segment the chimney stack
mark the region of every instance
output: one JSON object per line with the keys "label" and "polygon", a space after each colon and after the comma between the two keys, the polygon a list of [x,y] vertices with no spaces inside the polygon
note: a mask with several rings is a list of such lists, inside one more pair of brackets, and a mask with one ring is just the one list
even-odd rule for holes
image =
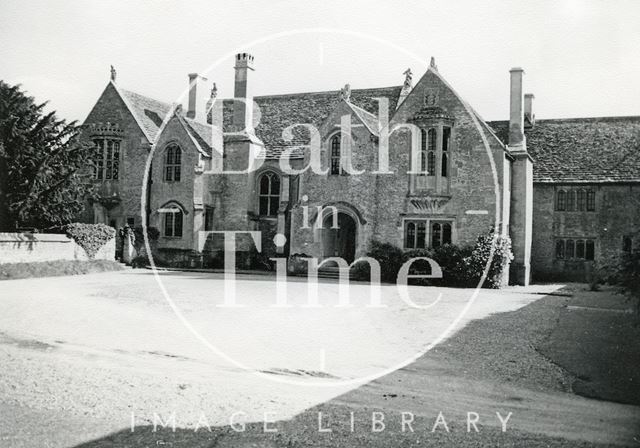
{"label": "chimney stack", "polygon": [[524,69],[517,67],[510,70],[510,113],[509,136],[509,146],[515,147],[524,146],[524,119],[523,96],[523,79]]}
{"label": "chimney stack", "polygon": [[249,90],[248,79],[248,72],[254,70],[253,62],[255,57],[248,53],[237,53],[235,60],[235,68],[234,97],[235,98],[233,110],[233,120],[234,128],[239,131],[245,129],[250,129],[252,125],[253,100]]}
{"label": "chimney stack", "polygon": [[197,99],[196,95],[197,89],[197,83],[198,73],[191,73],[188,75],[189,79],[189,91],[187,117],[195,120],[196,114],[196,103]]}
{"label": "chimney stack", "polygon": [[533,99],[535,98],[534,94],[529,93],[524,95],[524,114],[526,121],[525,126],[533,126],[535,122],[535,116],[533,113]]}

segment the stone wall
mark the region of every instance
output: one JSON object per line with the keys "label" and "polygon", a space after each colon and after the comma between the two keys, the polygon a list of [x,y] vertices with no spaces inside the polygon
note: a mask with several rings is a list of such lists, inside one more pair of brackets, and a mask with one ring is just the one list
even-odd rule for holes
{"label": "stone wall", "polygon": [[[40,262],[59,260],[88,260],[86,252],[71,239],[65,235],[59,234],[4,233],[0,233],[0,264],[7,263]],[[95,256],[95,260],[115,260],[115,238],[104,245]]]}
{"label": "stone wall", "polygon": [[[551,280],[569,280],[582,281],[589,280],[591,272],[596,269],[601,270],[600,275],[604,277],[615,273],[621,259],[624,236],[640,233],[640,184],[608,184],[568,185],[535,183],[534,188],[534,205],[532,261],[533,278],[538,281]],[[592,188],[595,192],[595,211],[555,211],[555,197],[557,190],[562,189]],[[555,254],[555,242],[557,238],[595,238],[595,248],[594,261],[578,260],[557,260]],[[635,246],[640,242],[634,241]]]}

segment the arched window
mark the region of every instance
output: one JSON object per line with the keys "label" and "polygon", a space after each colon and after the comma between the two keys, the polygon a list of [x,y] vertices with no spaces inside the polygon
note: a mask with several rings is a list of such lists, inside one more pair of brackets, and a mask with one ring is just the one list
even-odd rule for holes
{"label": "arched window", "polygon": [[557,240],[556,243],[556,249],[555,247],[556,253],[556,258],[559,259],[564,259],[565,257],[565,244],[564,240]]}
{"label": "arched window", "polygon": [[587,211],[595,211],[595,191],[593,190],[587,190],[586,207]]}
{"label": "arched window", "polygon": [[177,204],[172,204],[164,207],[161,211],[162,211],[164,215],[164,236],[169,237],[182,237],[183,231],[183,211]]}
{"label": "arched window", "polygon": [[269,171],[260,175],[258,182],[259,186],[259,214],[262,216],[276,216],[278,212],[280,197],[280,178],[276,173]]}
{"label": "arched window", "polygon": [[330,143],[330,175],[339,175],[342,173],[341,164],[341,148],[340,133],[331,138]]}
{"label": "arched window", "polygon": [[181,179],[181,150],[178,145],[172,144],[167,147],[165,152],[164,169],[164,182],[179,182]]}
{"label": "arched window", "polygon": [[567,192],[566,199],[566,210],[569,211],[574,211],[575,209],[575,203],[576,195],[574,190],[570,190]]}
{"label": "arched window", "polygon": [[564,190],[560,190],[557,192],[556,205],[556,210],[559,211],[564,211],[566,207],[566,194]]}
{"label": "arched window", "polygon": [[435,176],[436,168],[436,129],[428,129],[427,148],[427,175],[431,176]]}
{"label": "arched window", "polygon": [[585,190],[581,189],[577,191],[577,210],[580,211],[584,211],[586,208],[586,194]]}

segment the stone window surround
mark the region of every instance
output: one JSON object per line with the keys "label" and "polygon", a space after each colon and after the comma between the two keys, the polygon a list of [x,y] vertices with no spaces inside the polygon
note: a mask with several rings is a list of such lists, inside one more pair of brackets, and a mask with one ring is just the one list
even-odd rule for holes
{"label": "stone window surround", "polygon": [[[163,182],[168,183],[174,183],[181,182],[182,176],[181,177],[182,171],[181,167],[182,165],[182,155],[183,151],[179,144],[174,141],[169,141],[164,147],[161,155],[162,155],[163,164],[162,167],[162,178]],[[169,163],[168,159],[169,153],[169,149],[173,148],[177,148],[177,154],[179,155],[177,164],[175,156]],[[169,176],[167,176],[168,169],[171,169],[171,176]],[[175,180],[176,177],[175,174],[178,173],[178,180]],[[171,177],[171,179],[167,178]]]}
{"label": "stone window surround", "polygon": [[592,187],[568,186],[562,186],[555,189],[554,194],[554,211],[565,212],[596,212],[596,190]]}
{"label": "stone window surround", "polygon": [[[453,161],[453,155],[455,152],[454,144],[455,140],[454,137],[455,129],[452,121],[445,119],[440,119],[415,122],[413,124],[420,128],[420,132],[412,132],[411,139],[412,144],[411,149],[411,171],[415,168],[420,172],[421,164],[421,158],[423,154],[422,141],[423,131],[427,136],[427,147],[428,145],[428,134],[430,129],[435,130],[436,136],[435,161],[435,176],[427,176],[430,177],[435,177],[435,182],[434,187],[430,188],[422,189],[418,187],[417,176],[424,176],[424,174],[411,174],[409,184],[409,194],[414,195],[429,194],[448,195],[450,191],[451,175],[451,169]],[[443,155],[444,129],[449,128],[448,143],[446,154],[446,176],[443,176]]]}
{"label": "stone window surround", "polygon": [[451,224],[451,244],[455,244],[457,240],[457,236],[456,219],[452,217],[442,216],[443,217],[437,216],[424,217],[416,216],[407,216],[402,218],[402,224],[401,228],[402,236],[402,248],[405,250],[420,249],[423,247],[408,247],[407,244],[406,237],[407,225],[410,223],[424,222],[427,231],[425,237],[425,248],[432,248],[432,240],[433,236],[432,231],[432,224],[436,223],[447,224]]}
{"label": "stone window surround", "polygon": [[[257,198],[256,205],[256,215],[265,219],[277,219],[279,207],[282,196],[283,184],[283,176],[273,168],[269,167],[261,170],[256,174],[255,181],[255,190]],[[260,186],[261,181],[264,176],[270,174],[278,178],[278,194],[277,196],[271,192],[267,195],[262,194]],[[267,211],[271,210],[271,201],[276,200],[277,206],[275,215],[270,213],[264,214],[261,213],[261,198],[266,197],[268,196],[268,200]],[[269,184],[271,189],[272,180]]]}
{"label": "stone window surround", "polygon": [[[170,200],[160,207],[156,212],[161,215],[160,223],[162,230],[161,234],[163,238],[168,239],[181,239],[184,234],[184,219],[189,213],[185,209],[179,202],[174,200]],[[168,209],[177,209],[181,217],[181,235],[167,235],[166,230],[167,227],[166,222],[168,215],[172,215],[177,216],[177,213],[173,213],[168,211]],[[173,229],[175,229],[175,219],[173,225]]]}
{"label": "stone window surround", "polygon": [[[327,177],[340,176],[346,176],[351,175],[344,169],[345,165],[345,160],[350,159],[352,164],[352,168],[356,169],[353,163],[353,151],[356,141],[355,137],[352,133],[352,140],[351,145],[347,148],[348,152],[344,151],[345,147],[342,138],[342,130],[338,128],[329,133],[328,137],[324,141],[324,150],[325,154],[322,159],[327,163]],[[340,174],[336,174],[331,172],[332,150],[332,144],[333,140],[336,136],[340,136],[339,142]]]}
{"label": "stone window surround", "polygon": [[[96,134],[91,136],[91,140],[98,146],[98,141],[103,141],[102,152],[102,159],[95,164],[94,168],[93,179],[103,181],[107,180],[112,181],[119,181],[121,172],[120,167],[120,162],[122,159],[122,137],[108,134]],[[107,150],[108,146],[108,142],[112,142],[112,157],[108,157],[109,154]],[[111,163],[111,167],[109,167],[109,163]],[[113,156],[115,153],[118,156]],[[107,173],[109,176],[107,179]]]}
{"label": "stone window surround", "polygon": [[[597,238],[593,237],[554,237],[554,259],[556,260],[573,261],[582,262],[595,260],[595,251]],[[582,255],[578,257],[578,243],[582,242]],[[568,257],[567,254],[569,245],[572,247],[572,255]],[[590,251],[592,255],[588,255]]]}

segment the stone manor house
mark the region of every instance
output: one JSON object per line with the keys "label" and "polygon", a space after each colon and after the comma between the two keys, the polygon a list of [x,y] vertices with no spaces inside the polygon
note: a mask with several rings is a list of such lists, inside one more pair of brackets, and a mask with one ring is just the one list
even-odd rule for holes
{"label": "stone manor house", "polygon": [[[170,253],[208,253],[222,248],[221,242],[201,231],[262,231],[262,251],[269,256],[309,255],[321,259],[338,255],[349,262],[366,253],[370,240],[389,242],[405,249],[436,247],[447,243],[468,244],[493,227],[511,236],[515,258],[511,267],[511,283],[526,284],[532,279],[584,279],[595,267],[615,264],[638,243],[636,236],[640,228],[640,117],[618,117],[535,120],[532,94],[523,94],[523,69],[510,69],[510,119],[487,123],[459,96],[438,71],[433,58],[427,71],[415,84],[408,69],[402,85],[390,87],[302,93],[252,97],[250,90],[255,58],[245,52],[235,56],[234,101],[217,99],[215,83],[206,110],[197,110],[198,75],[190,73],[188,110],[120,88],[112,68],[111,78],[84,123],[83,137],[97,144],[103,157],[95,163],[94,177],[100,193],[91,200],[84,219],[117,227],[141,225],[142,219],[159,230],[158,250]],[[312,124],[318,131],[323,175],[309,170],[298,173],[282,169],[281,158],[300,171],[311,162],[310,133],[302,124]],[[211,168],[240,171],[248,169],[250,153],[258,154],[259,168],[247,174],[216,174]],[[219,139],[224,151],[214,148],[215,129],[210,124],[215,109],[221,111],[223,124]],[[388,142],[388,174],[379,173],[381,140]],[[238,251],[251,251],[251,239],[238,236]],[[145,166],[152,153],[148,184],[144,184]],[[380,99],[386,99],[387,108],[379,108]],[[148,201],[141,207],[143,190]],[[289,136],[282,132],[294,124]],[[250,106],[254,100],[259,112]]]}

